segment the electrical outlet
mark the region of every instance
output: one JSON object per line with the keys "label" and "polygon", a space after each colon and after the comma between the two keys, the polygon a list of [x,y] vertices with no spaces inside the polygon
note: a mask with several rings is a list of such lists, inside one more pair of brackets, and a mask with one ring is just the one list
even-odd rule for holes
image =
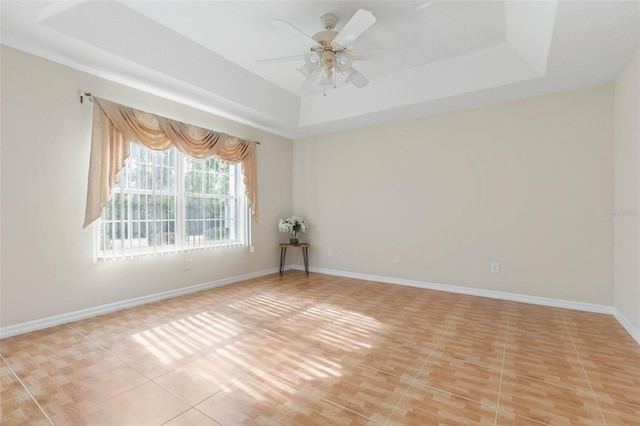
{"label": "electrical outlet", "polygon": [[184,262],[184,270],[186,271],[190,271],[191,269],[191,259],[185,259]]}
{"label": "electrical outlet", "polygon": [[250,247],[249,245],[249,251],[250,253],[254,253],[255,252],[255,248],[252,244]]}
{"label": "electrical outlet", "polygon": [[328,255],[329,257],[333,256],[333,252],[332,248],[328,248]]}
{"label": "electrical outlet", "polygon": [[395,255],[395,263],[398,263],[399,265],[400,261],[400,255]]}
{"label": "electrical outlet", "polygon": [[492,262],[491,265],[491,272],[494,273],[499,273],[500,271],[500,263],[496,262]]}

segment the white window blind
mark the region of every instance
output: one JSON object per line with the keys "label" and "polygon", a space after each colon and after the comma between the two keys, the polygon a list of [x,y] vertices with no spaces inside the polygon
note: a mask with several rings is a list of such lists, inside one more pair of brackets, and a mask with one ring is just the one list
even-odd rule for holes
{"label": "white window blind", "polygon": [[189,250],[242,245],[247,245],[249,220],[246,198],[239,165],[229,165],[213,157],[201,160],[191,158],[174,149],[160,152],[152,151],[138,144],[131,144],[131,153],[118,176],[118,183],[114,188],[112,201],[105,206],[96,227],[96,259],[107,259],[168,253]]}

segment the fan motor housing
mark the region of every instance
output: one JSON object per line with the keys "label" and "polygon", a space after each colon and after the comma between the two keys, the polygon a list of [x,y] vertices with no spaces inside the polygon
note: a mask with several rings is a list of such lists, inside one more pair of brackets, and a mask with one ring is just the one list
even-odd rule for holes
{"label": "fan motor housing", "polygon": [[319,43],[326,47],[330,45],[331,41],[335,38],[338,33],[335,31],[328,30],[326,31],[322,31],[315,34],[312,38]]}

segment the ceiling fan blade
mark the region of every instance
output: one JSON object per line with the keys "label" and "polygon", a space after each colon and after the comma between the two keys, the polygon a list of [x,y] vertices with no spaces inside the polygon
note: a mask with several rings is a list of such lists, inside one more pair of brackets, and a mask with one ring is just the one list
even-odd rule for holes
{"label": "ceiling fan blade", "polygon": [[326,77],[325,75],[322,75],[319,82],[319,86],[331,86],[335,87],[335,82],[334,77],[335,79],[335,74],[330,77]]}
{"label": "ceiling fan blade", "polygon": [[376,19],[372,12],[364,9],[359,9],[345,25],[343,28],[333,40],[333,43],[343,46],[348,46],[370,27],[376,20]]}
{"label": "ceiling fan blade", "polygon": [[268,64],[286,62],[298,60],[304,60],[304,55],[297,55],[293,56],[281,57],[265,59],[258,60],[256,61],[257,63]]}
{"label": "ceiling fan blade", "polygon": [[361,61],[366,60],[385,60],[398,58],[405,55],[406,52],[404,48],[356,48],[354,49],[349,49],[352,53],[353,59]]}
{"label": "ceiling fan blade", "polygon": [[351,83],[358,88],[362,88],[366,86],[369,82],[367,78],[354,68],[352,68],[344,72],[345,76],[345,83]]}
{"label": "ceiling fan blade", "polygon": [[355,87],[360,88],[362,88],[369,84],[369,80],[360,73],[351,81]]}
{"label": "ceiling fan blade", "polygon": [[318,70],[312,72],[302,84],[299,88],[304,90],[310,88],[317,78],[321,72]]}
{"label": "ceiling fan blade", "polygon": [[299,40],[304,43],[306,47],[310,48],[320,45],[315,40],[305,33],[285,20],[279,19],[272,19],[271,23],[277,27],[295,36]]}

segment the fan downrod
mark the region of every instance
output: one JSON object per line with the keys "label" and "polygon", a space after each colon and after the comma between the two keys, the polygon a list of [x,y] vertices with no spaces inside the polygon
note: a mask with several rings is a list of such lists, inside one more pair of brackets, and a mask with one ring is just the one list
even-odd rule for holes
{"label": "fan downrod", "polygon": [[337,23],[337,17],[330,13],[329,13],[322,15],[320,19],[322,26],[325,30],[330,31],[334,29]]}

